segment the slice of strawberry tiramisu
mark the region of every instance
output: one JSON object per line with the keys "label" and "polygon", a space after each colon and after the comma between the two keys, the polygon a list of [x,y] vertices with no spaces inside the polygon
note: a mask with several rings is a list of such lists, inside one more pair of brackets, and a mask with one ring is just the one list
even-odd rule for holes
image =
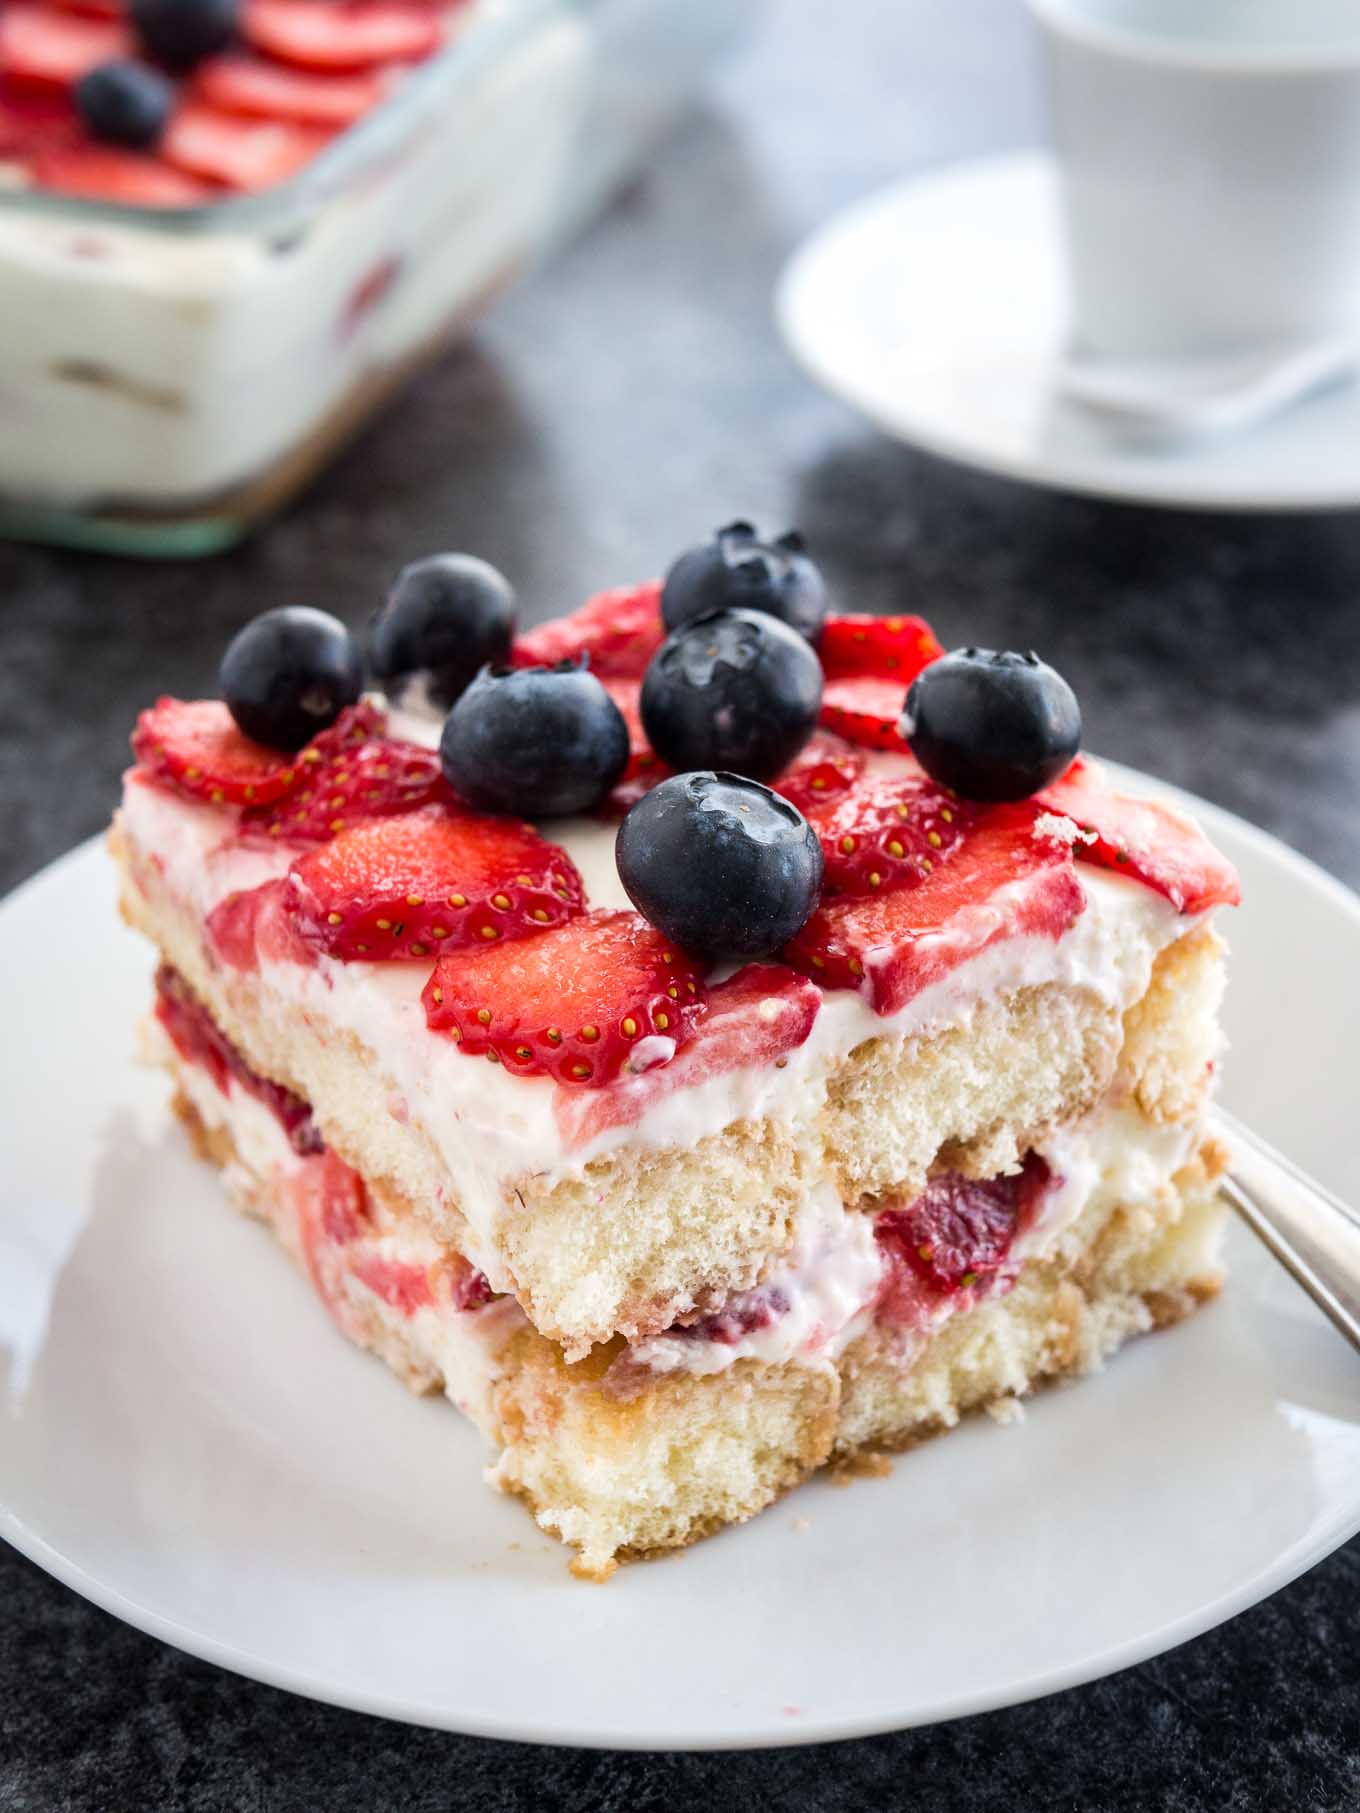
{"label": "slice of strawberry tiramisu", "polygon": [[1163,804],[1121,796],[1078,750],[1081,720],[1069,687],[1034,655],[942,650],[921,619],[828,615],[820,577],[795,536],[765,543],[740,523],[680,558],[664,583],[610,592],[515,639],[510,588],[483,562],[443,555],[405,569],[371,628],[367,669],[344,627],[317,611],[274,611],[246,626],[222,661],[222,703],[162,700],[142,715],[112,839],[127,917],[161,953],[147,1049],[173,1076],[177,1110],[240,1204],[273,1225],[343,1329],[419,1387],[444,1389],[496,1446],[492,1477],[577,1550],[589,1576],[748,1517],[821,1464],[909,1444],[979,1406],[1004,1407],[1046,1378],[1091,1370],[1132,1334],[1176,1320],[1218,1289],[1217,1156],[1202,1127],[1218,1051],[1222,953],[1212,916],[1237,898],[1235,875],[1192,824]]}

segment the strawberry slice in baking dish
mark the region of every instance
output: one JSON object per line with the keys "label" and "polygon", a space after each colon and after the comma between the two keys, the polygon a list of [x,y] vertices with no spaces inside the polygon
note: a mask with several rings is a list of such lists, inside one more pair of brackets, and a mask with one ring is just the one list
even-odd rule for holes
{"label": "strawberry slice in baking dish", "polygon": [[0,73],[8,82],[66,89],[72,87],[90,70],[107,61],[135,56],[136,42],[128,25],[121,19],[94,18],[34,5],[7,5],[0,13]]}
{"label": "strawberry slice in baking dish", "polygon": [[192,91],[200,102],[221,112],[332,130],[341,129],[359,120],[383,99],[390,85],[383,75],[365,71],[334,74],[288,67],[261,57],[226,55],[205,61],[196,72]]}
{"label": "strawberry slice in baking dish", "polygon": [[287,64],[320,71],[355,71],[393,63],[415,63],[431,55],[442,40],[438,15],[431,8],[383,0],[250,0],[244,15],[244,36],[256,51]]}
{"label": "strawberry slice in baking dish", "polygon": [[160,146],[161,158],[182,172],[242,191],[259,191],[286,180],[317,154],[329,140],[330,133],[288,121],[249,119],[195,103],[185,103],[173,115]]}

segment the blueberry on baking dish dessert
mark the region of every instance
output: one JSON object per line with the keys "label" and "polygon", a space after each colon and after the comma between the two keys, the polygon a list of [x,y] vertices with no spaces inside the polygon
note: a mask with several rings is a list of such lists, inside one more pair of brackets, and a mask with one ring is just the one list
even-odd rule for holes
{"label": "blueberry on baking dish dessert", "polygon": [[572,614],[514,634],[509,583],[465,555],[407,567],[371,627],[367,693],[356,645],[336,619],[294,607],[257,618],[226,651],[220,700],[160,700],[141,715],[111,839],[126,918],[159,948],[162,964],[144,1048],[169,1074],[176,1109],[239,1206],[272,1225],[341,1331],[421,1388],[441,1387],[478,1426],[496,1455],[491,1477],[574,1549],[587,1577],[743,1521],[823,1464],[897,1448],[1057,1377],[1094,1371],[1130,1337],[1184,1317],[1220,1287],[1218,1153],[1205,1122],[1219,1059],[1223,950],[1215,913],[1237,899],[1236,876],[1193,823],[1157,800],[1121,793],[1084,753],[1071,689],[1035,656],[944,650],[920,616],[829,613],[796,548],[735,528],[656,579],[599,593]]}
{"label": "blueberry on baking dish dessert", "polygon": [[662,592],[662,617],[668,631],[715,610],[742,608],[760,611],[781,620],[813,644],[819,639],[826,610],[826,591],[820,571],[808,555],[802,536],[793,530],[765,542],[750,523],[739,520],[716,532],[710,540],[685,552],[670,566]]}
{"label": "blueberry on baking dish dessert", "polygon": [[369,626],[368,657],[372,675],[394,707],[447,712],[485,665],[506,663],[510,655],[515,619],[515,594],[504,576],[487,562],[465,554],[445,552],[405,565]]}

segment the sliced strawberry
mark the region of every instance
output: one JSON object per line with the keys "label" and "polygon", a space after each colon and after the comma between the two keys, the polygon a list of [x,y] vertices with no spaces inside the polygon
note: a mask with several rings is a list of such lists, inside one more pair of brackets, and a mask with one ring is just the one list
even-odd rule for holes
{"label": "sliced strawberry", "polygon": [[707,991],[707,1011],[694,1029],[689,1042],[671,1063],[633,1074],[626,1071],[606,1089],[561,1092],[555,1105],[556,1119],[567,1149],[579,1149],[613,1126],[632,1124],[662,1097],[692,1087],[712,1077],[741,1069],[766,1070],[781,1063],[807,1040],[821,1006],[821,989],[782,965],[752,963]]}
{"label": "sliced strawberry", "polygon": [[456,805],[454,796],[443,776],[436,754],[418,745],[374,734],[363,714],[371,707],[350,707],[336,726],[307,745],[297,758],[297,784],[287,796],[271,805],[249,809],[241,817],[242,834],[302,843],[327,841],[353,822],[416,810],[430,804]]}
{"label": "sliced strawberry", "polygon": [[701,973],[638,914],[625,911],[596,911],[540,936],[495,948],[442,955],[422,996],[430,1029],[450,1034],[468,1056],[487,1055],[519,1075],[551,1075],[561,1083],[598,1087],[612,1081],[626,1067],[641,1069],[668,1062],[689,1039],[706,1006]]}
{"label": "sliced strawberry", "polygon": [[456,1309],[463,1312],[474,1311],[496,1300],[496,1295],[485,1275],[457,1253],[451,1253],[444,1267],[444,1275],[448,1281],[450,1300]]}
{"label": "sliced strawberry", "polygon": [[630,742],[629,760],[621,779],[600,808],[605,816],[623,816],[637,801],[672,772],[660,759],[650,745],[641,721],[639,705],[641,682],[635,679],[611,678],[602,682],[623,716],[628,727]]}
{"label": "sliced strawberry", "polygon": [[932,1178],[920,1196],[906,1208],[884,1210],[875,1217],[874,1233],[888,1263],[880,1307],[896,1320],[904,1308],[910,1321],[919,1304],[918,1281],[933,1296],[953,1296],[981,1289],[1001,1280],[1016,1236],[1051,1183],[1049,1168],[1037,1154],[1029,1154],[1021,1170],[983,1181],[947,1172]]}
{"label": "sliced strawberry", "polygon": [[857,614],[827,616],[818,645],[827,681],[859,675],[870,675],[899,681],[904,688],[925,666],[945,653],[927,622],[920,617],[908,615],[885,617]]}
{"label": "sliced strawberry", "polygon": [[163,695],[154,707],[140,713],[131,741],[136,760],[153,778],[189,798],[211,803],[236,805],[268,803],[281,797],[296,780],[295,759],[251,741],[239,731],[225,704],[211,700],[185,702]]}
{"label": "sliced strawberry", "polygon": [[902,751],[906,746],[897,729],[905,701],[907,681],[860,675],[826,681],[824,686],[820,715],[820,724],[852,742],[871,748]]}
{"label": "sliced strawberry", "polygon": [[38,5],[6,5],[0,13],[0,73],[10,82],[71,89],[88,71],[107,61],[136,56],[136,46],[132,32],[124,21],[84,17]]}
{"label": "sliced strawberry", "polygon": [[177,170],[243,191],[258,191],[283,181],[312,159],[329,140],[328,132],[284,121],[253,120],[196,103],[183,103],[174,112],[160,145],[160,156]]}
{"label": "sliced strawberry", "polygon": [[294,1177],[290,1192],[294,1207],[298,1243],[315,1288],[344,1331],[359,1340],[361,1331],[344,1289],[344,1277],[349,1268],[339,1251],[366,1231],[370,1224],[367,1190],[361,1177],[328,1148],[304,1163]]}
{"label": "sliced strawberry", "polygon": [[68,142],[79,135],[79,122],[70,97],[61,91],[37,87],[30,89],[16,88],[0,94],[0,157],[30,157],[47,147]]}
{"label": "sliced strawberry", "polygon": [[219,1090],[226,1093],[233,1084],[240,1085],[271,1109],[283,1128],[294,1150],[303,1155],[321,1151],[323,1143],[308,1103],[288,1089],[255,1071],[197,1000],[177,971],[163,963],[157,972],[155,1015],[183,1059],[205,1068]]}
{"label": "sliced strawberry", "polygon": [[104,20],[122,20],[126,10],[124,0],[49,0],[49,4],[61,11],[70,12]]}
{"label": "sliced strawberry", "polygon": [[194,92],[199,101],[224,112],[336,129],[352,124],[371,110],[383,97],[387,86],[380,76],[368,73],[328,74],[297,70],[248,56],[225,55],[202,62],[195,73]]}
{"label": "sliced strawberry", "polygon": [[635,587],[614,588],[595,595],[571,615],[538,625],[516,640],[511,657],[514,666],[544,666],[588,657],[590,668],[600,678],[640,679],[665,635],[660,613],[661,582],[657,579]]}
{"label": "sliced strawberry", "polygon": [[437,13],[430,8],[384,0],[352,0],[342,5],[320,0],[249,0],[244,17],[244,34],[255,50],[285,63],[323,71],[361,70],[379,64],[416,62],[430,55],[440,44],[441,32]]}
{"label": "sliced strawberry", "polygon": [[433,1305],[434,1298],[427,1270],[408,1261],[401,1261],[377,1251],[368,1251],[355,1255],[348,1268],[354,1277],[388,1306],[404,1316],[410,1316],[419,1310]]}
{"label": "sliced strawberry", "polygon": [[826,858],[824,893],[859,895],[923,879],[939,864],[950,861],[983,809],[953,797],[918,770],[904,774],[874,776],[813,813],[812,819]]}
{"label": "sliced strawberry", "polygon": [[1213,906],[1240,904],[1240,888],[1236,871],[1193,823],[1159,802],[1133,799],[1110,791],[1102,784],[1098,768],[1079,757],[1064,777],[1037,797],[1040,805],[1071,817],[1084,832],[1095,834],[1074,846],[1077,857],[1134,877],[1167,898],[1180,913],[1197,914]]}
{"label": "sliced strawberry", "polygon": [[310,965],[317,961],[313,947],[299,936],[284,908],[284,881],[281,877],[251,889],[239,891],[226,897],[207,915],[206,928],[208,945],[222,963],[246,970],[254,970],[262,960]]}
{"label": "sliced strawberry", "polygon": [[771,787],[806,814],[817,810],[843,795],[853,786],[863,772],[865,759],[858,749],[840,737],[824,732],[816,732],[786,771],[770,783]]}
{"label": "sliced strawberry", "polygon": [[29,168],[34,185],[45,190],[140,207],[171,208],[199,206],[222,192],[146,155],[88,141],[42,144],[32,155]]}
{"label": "sliced strawberry", "polygon": [[432,807],[398,816],[362,821],[294,861],[285,883],[285,907],[300,937],[340,960],[419,960],[435,950],[518,939],[563,922],[582,910],[583,883],[567,855],[524,824]]}
{"label": "sliced strawberry", "polygon": [[860,989],[880,1014],[894,1013],[920,991],[996,942],[1016,936],[1045,936],[1056,940],[1074,921],[1086,903],[1066,842],[1037,829],[1038,809],[1028,803],[988,808],[951,856],[915,883],[859,898],[834,898],[820,906],[784,953],[786,961],[826,986]]}

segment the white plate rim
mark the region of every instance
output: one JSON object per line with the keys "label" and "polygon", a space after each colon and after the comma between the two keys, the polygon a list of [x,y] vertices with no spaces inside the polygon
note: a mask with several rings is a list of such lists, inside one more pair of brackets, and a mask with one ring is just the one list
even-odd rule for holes
{"label": "white plate rim", "polygon": [[[824,335],[809,330],[806,295],[823,277],[839,246],[860,238],[886,214],[940,185],[973,181],[1053,180],[1056,164],[1050,151],[1033,147],[945,163],[899,178],[859,199],[814,230],[793,252],[777,279],[773,300],[774,322],[793,357],[814,381],[868,418],[885,435],[963,469],[1078,496],[1192,512],[1318,514],[1353,509],[1360,501],[1360,481],[1291,492],[1245,482],[1230,491],[1194,485],[1196,450],[1180,450],[1171,470],[1184,476],[1180,484],[1150,463],[1141,477],[1122,466],[1117,480],[1106,466],[1063,457],[1018,457],[950,431],[936,422],[887,406],[872,384],[850,374],[830,352]],[[1360,423],[1359,388],[1351,402]]]}
{"label": "white plate rim", "polygon": [[[93,1576],[0,1502],[0,1535],[25,1557],[86,1600],[152,1638],[237,1675],[321,1703],[406,1724],[483,1738],[584,1749],[666,1752],[787,1748],[867,1737],[943,1723],[1030,1702],[1122,1672],[1223,1625],[1285,1587],[1360,1532],[1360,1499],[1348,1508],[1338,1508],[1311,1537],[1216,1598],[1140,1636],[1027,1678],[1020,1687],[952,1695],[938,1704],[920,1703],[890,1720],[881,1713],[755,1726],[745,1733],[714,1737],[703,1730],[654,1732],[626,1728],[586,1733],[545,1720],[459,1718],[443,1705],[371,1691],[357,1692],[307,1671],[279,1665],[143,1605]],[[1113,762],[1104,764],[1127,784],[1163,795],[1196,815],[1211,833],[1216,824],[1272,862],[1291,872],[1360,928],[1360,896],[1310,858],[1240,816],[1188,792]],[[99,850],[104,838],[97,833],[0,898],[0,913]]]}

